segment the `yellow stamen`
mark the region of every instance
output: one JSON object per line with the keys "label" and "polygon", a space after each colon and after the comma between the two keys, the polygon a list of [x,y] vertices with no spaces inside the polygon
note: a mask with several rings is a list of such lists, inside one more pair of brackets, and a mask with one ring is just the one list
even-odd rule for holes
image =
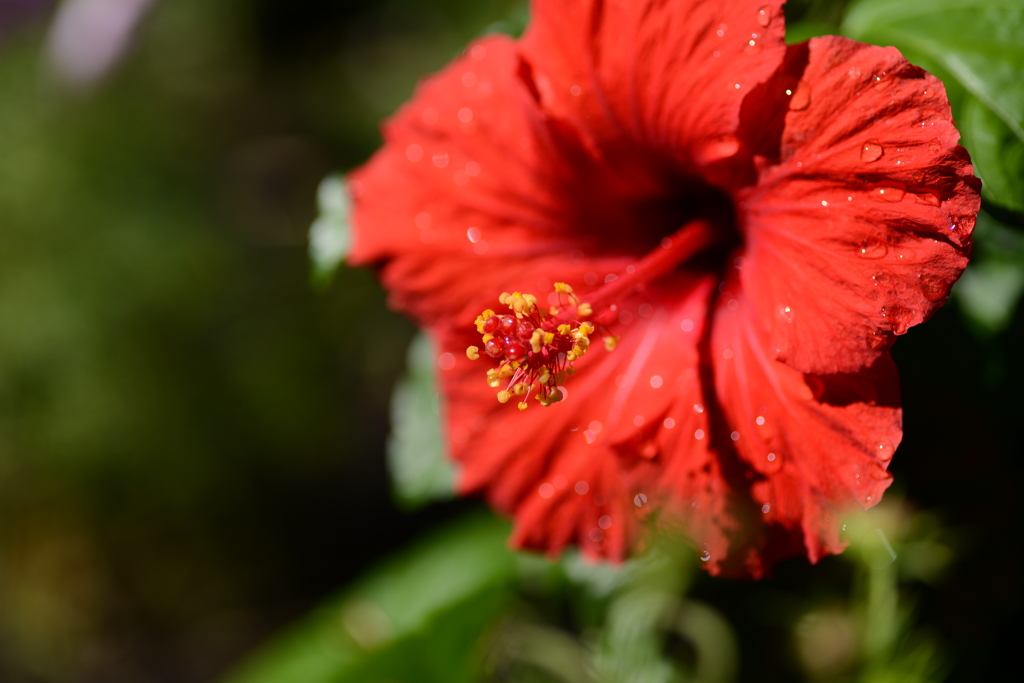
{"label": "yellow stamen", "polygon": [[[517,291],[501,293],[499,299],[522,323],[516,322],[516,332],[484,333],[483,328],[499,328],[496,312],[487,309],[476,320],[476,326],[482,336],[483,346],[468,346],[466,353],[468,358],[476,360],[487,350],[487,354],[496,356],[497,366],[487,370],[487,384],[496,389],[499,402],[506,403],[514,396],[521,397],[519,408],[525,410],[530,394],[535,391],[538,400],[544,407],[563,400],[564,394],[559,385],[577,373],[572,362],[584,356],[590,346],[589,336],[597,330],[597,323],[581,321],[581,317],[594,315],[593,305],[581,302],[567,283],[557,283],[555,289],[558,299],[548,310],[537,308],[537,297]],[[532,329],[528,344],[519,336],[518,331]],[[525,354],[521,346],[528,346]],[[502,329],[509,329],[502,323]]]}
{"label": "yellow stamen", "polygon": [[611,351],[615,349],[617,345],[619,340],[619,336],[609,336],[611,335],[603,337],[603,339],[606,350]]}
{"label": "yellow stamen", "polygon": [[535,329],[531,337],[530,341],[531,347],[534,353],[540,353],[542,348],[542,337],[544,336],[542,331],[538,329]]}

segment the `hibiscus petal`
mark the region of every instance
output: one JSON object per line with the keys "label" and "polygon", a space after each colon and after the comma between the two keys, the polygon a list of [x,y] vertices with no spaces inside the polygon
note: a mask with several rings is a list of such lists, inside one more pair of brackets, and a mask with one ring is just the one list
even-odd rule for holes
{"label": "hibiscus petal", "polygon": [[791,96],[777,92],[775,108],[789,106],[779,147],[778,165],[764,165],[759,183],[741,195],[740,212],[746,244],[739,285],[757,309],[761,327],[771,333],[765,349],[797,370],[823,374],[853,372],[884,355],[894,336],[927,319],[947,299],[949,290],[967,264],[974,218],[981,202],[967,153],[958,145],[945,92],[939,80],[906,62],[894,48],[879,48],[831,36],[812,39],[806,51],[806,66]]}
{"label": "hibiscus petal", "polygon": [[[458,486],[462,494],[482,490],[495,507],[517,518],[513,544],[557,553],[566,543],[575,543],[592,555],[620,559],[636,545],[639,519],[666,497],[680,500],[686,492],[663,487],[662,467],[685,473],[688,461],[696,471],[710,461],[704,441],[693,436],[698,429],[708,430],[706,416],[693,408],[704,400],[697,368],[697,348],[713,280],[680,274],[622,303],[616,332],[623,336],[616,350],[593,349],[577,363],[578,374],[566,381],[567,399],[544,409],[533,401],[525,412],[489,399],[485,381],[486,364],[461,357],[442,373],[452,454],[461,467]],[[464,347],[472,338],[453,330],[442,341],[447,347]],[[699,489],[685,501],[702,500],[709,511],[717,499],[704,493],[704,474]]]}
{"label": "hibiscus petal", "polygon": [[[878,502],[892,478],[885,469],[902,437],[897,372],[887,353],[870,368],[853,374],[807,375],[773,359],[764,352],[765,342],[752,308],[743,304],[733,310],[723,301],[716,311],[710,349],[714,366],[715,388],[726,425],[716,436],[719,446],[731,447],[752,471],[748,492],[764,523],[801,540],[812,563],[826,554],[841,552],[840,525],[843,516],[851,510],[870,507]],[[766,543],[766,565],[779,558],[780,547]]]}
{"label": "hibiscus petal", "polygon": [[[627,155],[641,149],[656,149],[692,172],[739,151],[736,135],[742,99],[756,86],[769,78],[781,62],[785,50],[782,2],[775,0],[657,0],[613,1],[591,0],[579,2],[533,2],[533,22],[522,40],[524,53],[532,64],[541,102],[558,116],[575,124],[584,134],[595,156],[628,163]],[[627,141],[633,150],[619,147]]]}
{"label": "hibiscus petal", "polygon": [[474,317],[503,290],[537,291],[539,279],[591,285],[619,272],[687,220],[694,209],[677,206],[685,201],[666,190],[667,177],[654,166],[630,174],[587,156],[578,131],[541,108],[514,43],[498,36],[471,45],[464,56],[421,84],[413,101],[401,109],[384,127],[385,146],[349,179],[355,196],[355,240],[349,262],[354,265],[378,264],[393,306],[408,313],[425,325]]}

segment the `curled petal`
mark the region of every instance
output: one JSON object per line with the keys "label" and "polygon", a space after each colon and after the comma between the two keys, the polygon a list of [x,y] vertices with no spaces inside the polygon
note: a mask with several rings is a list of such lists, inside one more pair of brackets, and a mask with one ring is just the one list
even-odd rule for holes
{"label": "curled petal", "polygon": [[836,37],[813,38],[802,57],[800,45],[791,50],[789,64],[806,63],[793,95],[778,95],[790,100],[781,137],[778,164],[764,166],[759,183],[743,194],[740,205],[745,242],[745,265],[734,288],[747,291],[758,312],[761,328],[770,333],[766,351],[800,371],[822,374],[854,372],[885,354],[894,336],[927,319],[946,300],[949,290],[966,265],[971,247],[970,234],[979,205],[978,184],[965,151],[959,147],[944,89],[936,78],[907,63],[894,48],[879,48]]}

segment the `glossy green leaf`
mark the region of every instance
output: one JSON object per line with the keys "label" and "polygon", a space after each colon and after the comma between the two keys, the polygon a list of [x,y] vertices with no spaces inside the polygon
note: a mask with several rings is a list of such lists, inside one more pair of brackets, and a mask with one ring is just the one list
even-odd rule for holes
{"label": "glossy green leaf", "polygon": [[436,383],[436,351],[427,336],[422,333],[411,342],[408,354],[407,373],[395,388],[391,406],[392,429],[387,446],[388,465],[392,479],[394,493],[399,502],[409,507],[416,507],[432,501],[452,498],[456,470],[447,456],[440,430],[439,399]]}
{"label": "glossy green leaf", "polygon": [[[954,118],[969,130],[965,141],[974,155],[978,174],[989,183],[985,190],[985,198],[1007,208],[1018,208],[1022,201],[1019,189],[1020,149],[1024,142],[1024,3],[1016,0],[863,0],[850,6],[842,26],[844,35],[871,43],[896,46],[910,61],[932,71],[946,82],[954,102]],[[970,96],[958,97],[961,90]]]}
{"label": "glossy green leaf", "polygon": [[970,151],[977,173],[983,182],[983,196],[997,204],[1024,215],[1024,144],[995,113],[974,97],[968,96],[962,107],[959,122],[964,144]]}
{"label": "glossy green leaf", "polygon": [[350,215],[351,201],[343,177],[339,175],[330,175],[321,182],[318,189],[318,206],[319,214],[311,226],[309,233],[309,254],[312,264],[314,282],[320,285],[326,285],[349,252],[351,241]]}
{"label": "glossy green leaf", "polygon": [[222,683],[361,683],[390,680],[412,683],[452,683],[475,680],[479,662],[474,653],[488,624],[500,614],[507,599],[507,588],[518,575],[517,557],[504,546],[509,524],[488,515],[480,515],[458,522],[371,573],[337,598],[333,599],[270,644],[226,678]]}

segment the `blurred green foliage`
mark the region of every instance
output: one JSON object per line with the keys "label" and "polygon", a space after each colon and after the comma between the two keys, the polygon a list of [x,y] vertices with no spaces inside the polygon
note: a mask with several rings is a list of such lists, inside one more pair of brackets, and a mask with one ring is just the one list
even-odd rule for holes
{"label": "blurred green foliage", "polygon": [[[483,681],[590,683],[632,681],[647,683],[727,683],[738,679],[742,653],[732,626],[717,608],[687,595],[699,573],[697,558],[683,539],[662,536],[650,550],[618,567],[591,563],[570,552],[557,564],[504,549],[509,526],[479,514],[454,524],[386,563],[324,605],[224,681],[230,683],[416,681]],[[850,581],[829,583],[827,592],[795,602],[768,582],[763,596],[787,607],[781,616],[790,651],[781,657],[807,680],[926,683],[944,680],[949,664],[933,634],[919,627],[911,602],[915,582],[938,583],[954,555],[952,535],[932,515],[913,512],[893,496],[881,506],[848,522],[850,548],[839,560],[850,568]]]}
{"label": "blurred green foliage", "polygon": [[[344,243],[346,208],[339,180],[320,180],[361,163],[379,143],[378,122],[409,97],[419,77],[444,65],[477,34],[497,30],[517,35],[526,22],[526,3],[512,0],[327,1],[162,0],[144,16],[123,60],[99,82],[70,87],[45,66],[46,36],[56,1],[0,0],[0,547],[0,680],[18,683],[208,681],[227,673],[227,681],[531,681],[923,681],[992,679],[1018,616],[1022,596],[1016,569],[1024,558],[1013,524],[1022,445],[1019,386],[1023,384],[1024,188],[1022,10],[1016,0],[901,0],[897,2],[796,0],[787,5],[790,41],[834,31],[898,48],[946,80],[960,128],[986,186],[975,259],[945,310],[895,346],[904,382],[906,438],[892,467],[907,493],[849,523],[850,551],[811,568],[799,560],[781,564],[771,580],[740,584],[708,578],[686,544],[670,538],[621,568],[590,565],[572,553],[556,563],[504,550],[508,525],[478,511],[458,521],[467,503],[430,504],[451,495],[452,468],[442,457],[427,341],[416,341],[411,325],[389,313],[372,273],[336,268]],[[319,186],[322,240],[307,245],[307,228],[314,220]]]}

